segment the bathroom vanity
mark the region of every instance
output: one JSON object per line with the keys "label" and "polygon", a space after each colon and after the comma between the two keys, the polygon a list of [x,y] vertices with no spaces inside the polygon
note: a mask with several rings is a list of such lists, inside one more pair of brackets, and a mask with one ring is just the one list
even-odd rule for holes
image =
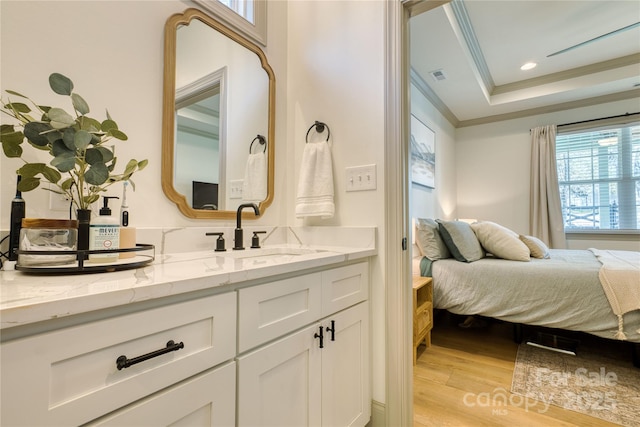
{"label": "bathroom vanity", "polygon": [[153,264],[136,270],[73,276],[38,276],[15,272],[2,272],[0,316],[2,321],[1,367],[1,425],[186,425],[227,426],[292,425],[363,426],[369,421],[371,400],[369,312],[369,257],[376,254],[375,248],[317,247],[282,245],[259,249],[219,253],[208,251],[158,256]]}

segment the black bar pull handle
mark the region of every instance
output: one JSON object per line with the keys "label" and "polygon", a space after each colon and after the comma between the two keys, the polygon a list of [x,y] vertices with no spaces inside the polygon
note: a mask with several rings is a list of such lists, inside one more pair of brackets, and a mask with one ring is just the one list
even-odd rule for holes
{"label": "black bar pull handle", "polygon": [[323,327],[321,326],[319,326],[319,332],[314,334],[314,338],[319,338],[319,348],[324,348],[323,342],[324,338],[323,331]]}
{"label": "black bar pull handle", "polygon": [[326,331],[331,333],[331,341],[335,341],[335,321],[333,320],[331,320],[331,327],[325,327]]}
{"label": "black bar pull handle", "polygon": [[136,357],[129,359],[124,355],[118,357],[116,361],[116,365],[118,370],[122,370],[123,368],[127,368],[138,363],[145,361],[170,352],[179,350],[185,347],[184,346],[183,342],[181,342],[176,344],[173,340],[167,341],[167,343],[165,348]]}

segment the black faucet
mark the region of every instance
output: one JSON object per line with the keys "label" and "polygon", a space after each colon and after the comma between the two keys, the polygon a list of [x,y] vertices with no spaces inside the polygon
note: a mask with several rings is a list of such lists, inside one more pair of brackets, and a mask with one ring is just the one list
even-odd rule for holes
{"label": "black faucet", "polygon": [[258,216],[261,214],[257,205],[253,203],[247,203],[245,204],[241,204],[237,209],[237,224],[236,228],[234,232],[234,245],[233,250],[244,250],[243,241],[243,231],[241,227],[241,213],[243,208],[253,208],[255,215]]}

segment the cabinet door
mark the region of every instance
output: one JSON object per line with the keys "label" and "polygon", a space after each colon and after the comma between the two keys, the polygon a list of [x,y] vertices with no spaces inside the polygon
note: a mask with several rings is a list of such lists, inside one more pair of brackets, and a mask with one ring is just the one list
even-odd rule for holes
{"label": "cabinet door", "polygon": [[325,327],[330,327],[333,320],[334,334],[334,340],[331,340],[331,331],[327,333],[325,339],[325,347],[322,352],[322,426],[365,426],[370,419],[371,411],[369,338],[369,302],[364,302],[347,310],[334,314],[322,322]]}
{"label": "cabinet door", "polygon": [[313,335],[318,332],[319,324],[315,324],[300,331],[238,358],[238,426],[319,426],[321,413],[321,380],[320,375],[321,363],[320,359],[322,349],[318,348],[319,342]]}
{"label": "cabinet door", "polygon": [[236,367],[235,361],[199,375],[189,380],[159,392],[110,415],[88,424],[90,426],[168,426],[177,427],[181,426],[198,427],[226,427],[235,425],[235,395]]}

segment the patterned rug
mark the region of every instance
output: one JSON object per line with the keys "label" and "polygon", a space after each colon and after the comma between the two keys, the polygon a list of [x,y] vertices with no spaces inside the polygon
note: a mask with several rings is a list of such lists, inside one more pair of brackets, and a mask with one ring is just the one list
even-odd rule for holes
{"label": "patterned rug", "polygon": [[579,347],[576,356],[556,352],[523,344],[519,345],[512,382],[511,392],[524,398],[542,402],[585,414],[624,426],[640,426],[640,369],[632,366],[630,353],[624,358],[624,352],[613,355],[602,347]]}

